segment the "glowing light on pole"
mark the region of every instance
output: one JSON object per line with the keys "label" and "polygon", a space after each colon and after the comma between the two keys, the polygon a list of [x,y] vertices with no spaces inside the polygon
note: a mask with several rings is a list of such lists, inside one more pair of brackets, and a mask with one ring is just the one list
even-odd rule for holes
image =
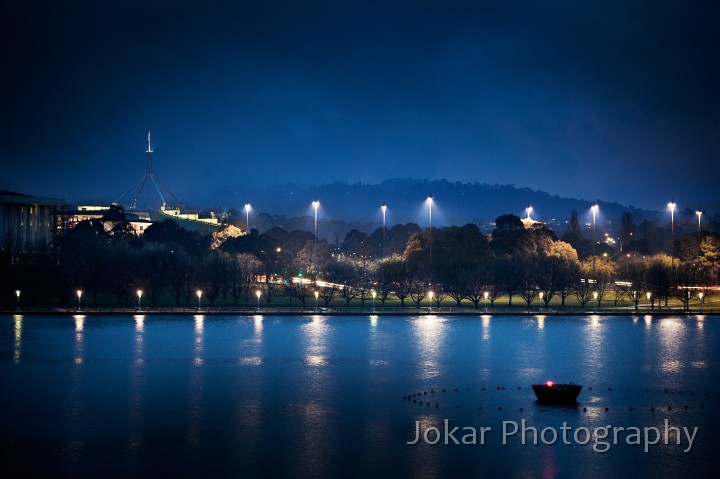
{"label": "glowing light on pole", "polygon": [[261,295],[261,291],[259,290],[256,291],[257,303],[257,309],[259,309],[259,304]]}
{"label": "glowing light on pole", "polygon": [[314,237],[313,260],[313,272],[317,279],[316,264],[316,258],[317,236],[317,223],[319,202],[317,198],[312,202],[312,206],[314,209]]}
{"label": "glowing light on pole", "polygon": [[381,207],[382,214],[383,220],[383,235],[382,240],[383,238],[382,251],[382,258],[384,259],[385,255],[386,233],[386,214],[387,206],[384,201]]}
{"label": "glowing light on pole", "polygon": [[202,308],[201,307],[201,302],[202,292],[201,290],[197,290],[196,293],[198,300],[198,309]]}
{"label": "glowing light on pole", "polygon": [[593,232],[592,239],[593,249],[592,247],[593,255],[593,265],[595,260],[596,227],[596,216],[599,209],[599,207],[597,203],[595,203],[591,208],[592,215],[593,221]]}
{"label": "glowing light on pole", "polygon": [[696,214],[698,217],[698,246],[700,249],[701,241],[701,223],[702,211],[698,209],[696,212]]}
{"label": "glowing light on pole", "polygon": [[81,302],[82,292],[81,290],[77,290],[76,295],[77,293],[78,305],[78,309],[81,309]]}
{"label": "glowing light on pole", "polygon": [[15,291],[17,300],[17,305],[16,310],[18,310],[19,312],[20,300],[21,291],[17,290]]}
{"label": "glowing light on pole", "polygon": [[533,210],[533,208],[529,203],[526,209],[527,219],[530,220],[531,218],[531,213]]}
{"label": "glowing light on pole", "polygon": [[251,206],[249,202],[246,202],[245,206],[246,218],[246,227],[248,234],[250,230],[249,219],[249,214],[251,210]]}
{"label": "glowing light on pole", "polygon": [[138,309],[141,309],[141,300],[143,293],[143,291],[141,290],[137,290],[138,304]]}
{"label": "glowing light on pole", "polygon": [[699,298],[701,308],[703,308],[704,304],[704,296],[703,292],[699,292],[698,295],[698,300]]}
{"label": "glowing light on pole", "polygon": [[315,302],[315,311],[317,311],[318,306],[318,302],[319,292],[317,291],[314,292]]}
{"label": "glowing light on pole", "polygon": [[671,267],[675,268],[674,267],[674,251],[675,247],[674,242],[674,213],[676,206],[673,198],[668,204],[668,208],[670,209],[671,215]]}
{"label": "glowing light on pole", "polygon": [[377,294],[375,290],[372,290],[372,300],[373,298],[372,307],[373,311],[375,311],[375,299]]}
{"label": "glowing light on pole", "polygon": [[427,197],[427,202],[429,206],[429,264],[429,273],[432,281],[432,216],[433,196],[431,192]]}
{"label": "glowing light on pole", "polygon": [[483,294],[484,300],[484,309],[487,310],[487,299],[488,301],[489,294],[486,290]]}
{"label": "glowing light on pole", "polygon": [[[652,294],[651,292],[647,292],[646,295],[647,301],[649,304],[652,296]],[[653,310],[654,308],[654,303],[652,306]],[[659,303],[659,308],[661,307]]]}
{"label": "glowing light on pole", "polygon": [[431,311],[432,307],[432,302],[434,294],[434,292],[433,291],[429,291],[428,295],[429,301],[429,311]]}

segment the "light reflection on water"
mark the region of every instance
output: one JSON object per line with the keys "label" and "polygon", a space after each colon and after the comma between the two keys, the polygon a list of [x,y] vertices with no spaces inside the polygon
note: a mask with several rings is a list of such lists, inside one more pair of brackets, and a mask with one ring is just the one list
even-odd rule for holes
{"label": "light reflection on water", "polygon": [[[18,461],[42,454],[46,467],[88,474],[110,463],[119,475],[150,476],[162,466],[175,475],[201,475],[214,465],[247,477],[456,477],[478,475],[544,476],[613,475],[632,467],[638,477],[703,473],[702,463],[720,453],[711,433],[720,423],[719,325],[712,316],[671,317],[537,316],[515,317],[372,316],[358,317],[221,317],[197,315],[192,318],[135,315],[124,318],[75,315],[71,318],[0,316],[0,386],[14,394],[2,395],[0,445],[28,436],[37,440],[16,445]],[[594,427],[611,424],[661,427],[668,418],[670,425],[702,427],[694,455],[683,455],[670,445],[647,456],[628,447],[600,457],[587,446],[499,446],[500,422],[522,418],[539,427],[568,424]],[[495,442],[473,448],[407,446],[418,420],[424,428],[441,426],[446,417],[457,425],[494,426]],[[574,408],[542,407],[536,404],[529,384],[554,378],[584,383],[581,404]],[[400,399],[408,391],[422,392],[423,405]]]}
{"label": "light reflection on water", "polygon": [[418,369],[417,374],[418,379],[430,381],[440,376],[443,372],[441,358],[444,352],[443,349],[447,327],[444,318],[433,315],[427,315],[411,319],[413,336],[416,346],[415,350],[418,357],[417,362]]}

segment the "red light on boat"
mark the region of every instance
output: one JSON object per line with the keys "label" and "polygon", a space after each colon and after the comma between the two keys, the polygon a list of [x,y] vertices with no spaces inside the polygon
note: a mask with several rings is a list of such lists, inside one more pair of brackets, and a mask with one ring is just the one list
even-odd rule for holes
{"label": "red light on boat", "polygon": [[552,387],[553,386],[553,382],[551,381],[547,381],[546,384],[548,387]]}

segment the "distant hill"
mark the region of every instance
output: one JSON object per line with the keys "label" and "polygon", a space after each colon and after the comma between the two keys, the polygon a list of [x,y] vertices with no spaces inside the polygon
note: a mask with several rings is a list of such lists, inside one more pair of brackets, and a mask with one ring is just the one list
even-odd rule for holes
{"label": "distant hill", "polygon": [[[242,188],[242,192],[223,190],[215,192],[215,202],[219,199],[224,207],[241,209],[246,201],[250,201],[254,208],[265,213],[284,215],[288,217],[312,215],[311,202],[317,197],[321,204],[320,219],[380,224],[380,206],[384,201],[388,206],[388,224],[415,222],[424,227],[428,224],[428,213],[424,202],[430,192],[434,196],[433,226],[459,225],[471,222],[480,226],[491,224],[500,214],[511,213],[523,216],[528,203],[533,207],[532,218],[558,226],[564,224],[573,209],[579,212],[581,220],[589,218],[589,210],[594,201],[560,197],[544,192],[507,185],[453,182],[442,180],[389,179],[375,184],[337,182],[319,186],[291,184],[283,186],[258,188]],[[617,221],[624,211],[630,211],[637,222],[647,219],[657,219],[661,213],[604,201],[600,198],[601,215],[597,221]]]}

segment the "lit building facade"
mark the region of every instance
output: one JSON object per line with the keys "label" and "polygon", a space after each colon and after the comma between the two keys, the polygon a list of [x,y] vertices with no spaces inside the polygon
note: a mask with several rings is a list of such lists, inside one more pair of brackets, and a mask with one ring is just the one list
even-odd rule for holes
{"label": "lit building facade", "polygon": [[25,245],[42,243],[51,244],[57,230],[57,210],[65,204],[65,200],[61,199],[36,197],[8,191],[0,190],[0,249],[10,248],[21,250]]}

